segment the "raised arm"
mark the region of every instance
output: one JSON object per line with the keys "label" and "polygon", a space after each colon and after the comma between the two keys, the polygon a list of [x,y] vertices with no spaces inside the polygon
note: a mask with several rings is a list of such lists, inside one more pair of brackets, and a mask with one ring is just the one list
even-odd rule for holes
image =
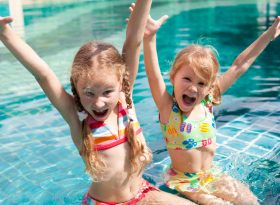
{"label": "raised arm", "polygon": [[247,48],[236,58],[232,65],[227,72],[220,77],[219,82],[221,93],[224,93],[238,78],[244,74],[255,60],[262,52],[270,42],[271,41],[279,36],[280,30],[280,16],[278,16],[272,26],[260,36]]}
{"label": "raised arm", "polygon": [[70,121],[76,112],[70,112],[75,109],[73,99],[70,95],[66,93],[63,87],[54,73],[44,61],[37,55],[33,49],[29,46],[12,30],[8,24],[13,20],[9,17],[0,17],[0,39],[4,44],[11,52],[25,67],[35,78],[42,88],[52,103],[58,110],[67,122],[70,123]]}
{"label": "raised arm", "polygon": [[128,24],[126,32],[126,37],[125,42],[123,48],[123,55],[125,59],[127,68],[128,71],[130,76],[130,80],[131,90],[133,89],[133,85],[138,71],[139,62],[140,50],[141,43],[143,39],[144,32],[147,19],[149,15],[152,0],[137,0],[135,6],[133,3],[132,6],[134,10],[131,14]]}
{"label": "raised arm", "polygon": [[160,119],[162,122],[166,121],[166,118],[169,117],[170,109],[171,111],[172,97],[168,93],[163,78],[161,74],[156,47],[156,33],[160,27],[166,20],[169,17],[165,15],[160,18],[157,22],[150,17],[147,22],[145,34],[144,39],[144,57],[145,67],[149,83],[153,98],[159,111],[160,115]]}

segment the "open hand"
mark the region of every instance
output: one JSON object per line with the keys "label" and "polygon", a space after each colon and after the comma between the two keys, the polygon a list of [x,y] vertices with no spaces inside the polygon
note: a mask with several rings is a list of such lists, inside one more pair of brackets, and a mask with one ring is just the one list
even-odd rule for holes
{"label": "open hand", "polygon": [[[152,36],[156,33],[163,23],[167,20],[168,16],[166,15],[165,15],[161,17],[157,20],[154,20],[149,14],[149,17],[148,17],[146,25],[144,34],[144,38],[147,38]],[[132,13],[134,9],[135,5],[136,4],[132,3],[129,8],[130,13]],[[127,23],[129,20],[130,19],[126,19]]]}
{"label": "open hand", "polygon": [[274,22],[269,29],[272,33],[272,40],[276,39],[279,35],[280,33],[280,16],[278,16],[275,20]]}
{"label": "open hand", "polygon": [[0,16],[0,31],[2,31],[7,24],[12,22],[14,20],[10,17],[4,17]]}

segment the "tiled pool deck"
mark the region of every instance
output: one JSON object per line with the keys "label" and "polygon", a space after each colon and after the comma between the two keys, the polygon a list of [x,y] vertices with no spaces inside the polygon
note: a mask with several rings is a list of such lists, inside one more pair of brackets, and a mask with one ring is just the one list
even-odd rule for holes
{"label": "tiled pool deck", "polygon": [[217,139],[218,147],[218,154],[225,157],[233,154],[244,153],[249,156],[257,158],[270,158],[272,155],[276,157],[277,150],[279,152],[280,132],[280,107],[267,102],[260,107],[246,114],[241,116],[226,124],[218,129]]}

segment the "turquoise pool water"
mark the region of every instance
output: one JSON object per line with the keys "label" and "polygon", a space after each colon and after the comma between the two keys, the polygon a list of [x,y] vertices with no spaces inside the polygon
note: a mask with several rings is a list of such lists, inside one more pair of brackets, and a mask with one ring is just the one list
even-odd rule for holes
{"label": "turquoise pool water", "polygon": [[[67,125],[46,98],[32,77],[8,52],[5,48],[0,46],[0,73],[1,77],[0,98],[0,204],[79,204],[83,195],[91,182],[85,173],[82,161],[70,138]],[[280,200],[279,196],[280,188],[279,182],[280,134],[280,61],[279,56],[280,40],[278,39],[268,46],[252,67],[224,96],[222,105],[215,109],[218,128],[218,150],[215,160],[227,172],[242,181],[248,183],[251,189],[265,205],[279,204]],[[176,52],[190,43],[195,42],[213,45],[219,52],[222,73],[228,68],[236,56],[258,36],[272,22],[275,15],[280,13],[280,2],[268,4],[251,0],[242,2],[236,1],[178,1],[167,0],[153,2],[152,15],[158,17],[163,14],[169,14],[170,18],[158,33],[158,50],[162,71],[168,81],[168,70]],[[69,90],[69,72],[73,56],[81,44],[93,39],[99,39],[113,43],[120,48],[123,42],[128,1],[78,2],[24,6],[25,24],[25,39],[52,67],[65,86]],[[168,164],[169,160],[159,128],[157,111],[151,97],[143,66],[143,57],[141,57],[140,71],[135,85],[134,98],[139,119],[142,125],[148,143],[154,152],[154,162],[146,168],[145,177],[164,190],[170,191],[163,185],[161,173]],[[7,4],[0,4],[0,14],[7,12]]]}

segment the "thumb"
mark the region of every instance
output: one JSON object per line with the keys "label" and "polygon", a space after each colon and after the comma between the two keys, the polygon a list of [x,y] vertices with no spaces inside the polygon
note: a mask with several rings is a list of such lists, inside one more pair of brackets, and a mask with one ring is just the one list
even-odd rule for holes
{"label": "thumb", "polygon": [[280,32],[280,31],[276,31],[276,32],[273,36],[273,40],[277,38],[279,36]]}
{"label": "thumb", "polygon": [[159,24],[163,24],[168,18],[168,15],[165,15],[161,17],[157,20],[161,23]]}

